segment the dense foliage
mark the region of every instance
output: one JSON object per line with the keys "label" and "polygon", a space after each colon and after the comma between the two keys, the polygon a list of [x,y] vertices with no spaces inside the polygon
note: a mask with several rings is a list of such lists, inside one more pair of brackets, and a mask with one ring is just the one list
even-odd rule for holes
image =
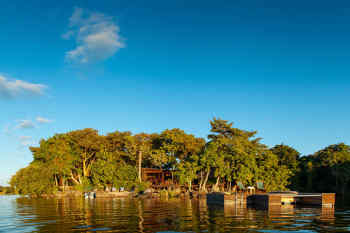
{"label": "dense foliage", "polygon": [[238,181],[247,186],[255,186],[257,181],[263,181],[266,191],[290,189],[304,191],[332,191],[345,192],[350,180],[350,147],[342,143],[328,147],[308,156],[302,156],[294,149],[286,145],[277,145],[271,148],[261,143],[261,139],[256,137],[256,132],[234,128],[232,123],[225,120],[215,118],[210,122],[211,128],[207,141],[178,129],[167,129],[160,133],[148,134],[144,133],[136,134],[118,131],[101,136],[96,130],[88,128],[55,135],[47,139],[42,139],[39,146],[30,148],[33,155],[33,161],[26,167],[21,169],[12,177],[10,184],[17,193],[24,194],[37,194],[52,193],[60,189],[73,188],[80,190],[90,187],[102,189],[113,187],[123,187],[128,190],[144,188],[141,178],[141,167],[168,169],[172,175],[172,179],[187,187],[190,191],[195,183],[201,191],[207,191],[207,187],[211,186],[215,190],[225,190],[230,191]]}
{"label": "dense foliage", "polygon": [[13,194],[14,192],[13,188],[9,186],[0,186],[0,195],[5,194]]}
{"label": "dense foliage", "polygon": [[335,192],[345,194],[347,188],[349,184],[350,178],[350,146],[343,143],[338,143],[340,144],[331,145],[313,154],[308,156],[304,156],[300,158],[300,171],[298,175],[301,182],[299,183],[305,185],[299,185],[299,189],[305,191],[328,192]]}

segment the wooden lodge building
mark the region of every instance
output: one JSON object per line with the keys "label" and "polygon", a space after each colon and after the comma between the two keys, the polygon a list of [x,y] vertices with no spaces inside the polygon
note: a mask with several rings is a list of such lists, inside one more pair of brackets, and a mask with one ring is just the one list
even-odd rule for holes
{"label": "wooden lodge building", "polygon": [[166,187],[168,186],[176,183],[173,178],[171,171],[167,170],[160,169],[154,168],[142,168],[141,173],[142,181],[150,182],[153,188],[154,187]]}

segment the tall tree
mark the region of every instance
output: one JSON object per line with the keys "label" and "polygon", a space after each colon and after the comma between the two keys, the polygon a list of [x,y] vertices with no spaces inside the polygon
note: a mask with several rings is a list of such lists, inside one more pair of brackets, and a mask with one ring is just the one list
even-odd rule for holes
{"label": "tall tree", "polygon": [[283,144],[277,145],[276,145],[269,150],[274,154],[278,156],[279,164],[280,167],[285,166],[289,169],[290,173],[290,178],[289,182],[290,184],[290,188],[295,189],[299,188],[298,177],[297,178],[299,170],[300,171],[299,165],[299,161],[300,153],[292,147]]}
{"label": "tall tree", "polygon": [[346,165],[350,160],[350,146],[343,143],[339,143],[339,144],[330,145],[314,154],[314,158],[316,165],[320,168],[325,168],[329,167],[334,175],[336,186],[336,190],[339,191],[339,181],[341,182],[343,187],[345,187],[348,181],[348,179],[344,178],[347,176],[340,176],[341,173],[347,173],[347,170],[348,166]]}
{"label": "tall tree", "polygon": [[[256,156],[262,148],[266,147],[259,143],[260,138],[255,138],[256,131],[247,131],[232,127],[233,123],[229,123],[228,121],[214,118],[210,123],[212,133],[208,135],[209,143],[215,143],[217,150],[217,158],[212,166],[215,167],[214,174],[216,178],[216,183],[215,187],[217,187],[221,178],[230,177],[229,180],[233,179],[236,181],[240,181],[247,185],[253,184],[253,179],[257,169],[255,159]],[[230,172],[225,171],[231,168]]]}
{"label": "tall tree", "polygon": [[206,192],[207,192],[207,183],[209,179],[209,177],[212,172],[212,168],[216,161],[218,156],[218,149],[219,145],[214,141],[213,141],[206,144],[203,152],[199,159],[200,173],[200,190]]}
{"label": "tall tree", "polygon": [[52,193],[56,190],[54,181],[53,176],[50,169],[39,163],[31,164],[28,166],[17,171],[15,175],[11,177],[10,183],[17,193],[24,195],[37,195],[48,194]]}
{"label": "tall tree", "polygon": [[270,149],[272,153],[273,153],[278,156],[279,162],[280,165],[284,165],[287,166],[294,174],[297,170],[298,166],[298,160],[300,156],[300,154],[298,151],[291,147],[283,144],[279,144],[281,145],[276,145]]}
{"label": "tall tree", "polygon": [[99,151],[101,147],[101,143],[102,138],[98,134],[97,130],[89,128],[84,129],[72,131],[67,134],[74,156],[76,156],[76,161],[79,161],[81,168],[81,174],[86,181],[90,175],[91,168],[96,159],[96,155]]}
{"label": "tall tree", "polygon": [[160,134],[159,139],[159,143],[160,145],[159,150],[167,156],[167,164],[164,165],[165,168],[171,168],[172,175],[177,168],[180,161],[185,159],[190,156],[195,155],[201,152],[203,147],[205,143],[204,139],[200,138],[197,138],[193,135],[187,134],[182,130],[176,128],[169,130],[165,130]]}
{"label": "tall tree", "polygon": [[135,183],[137,175],[136,168],[133,166],[128,164],[120,157],[118,153],[114,153],[104,148],[96,155],[96,162],[92,166],[91,176],[93,181],[94,185],[101,186],[105,188],[109,186],[118,188],[122,187],[127,188],[131,188],[134,183]]}
{"label": "tall tree", "polygon": [[50,170],[53,174],[56,186],[65,186],[67,178],[74,182],[78,183],[73,174],[79,173],[76,171],[74,166],[75,158],[74,156],[66,134],[57,134],[52,137],[46,140],[40,140],[40,147],[29,147],[33,155],[34,159],[32,163],[38,163],[45,164],[46,168]]}
{"label": "tall tree", "polygon": [[184,159],[179,163],[178,168],[176,172],[176,174],[179,178],[180,183],[183,184],[187,184],[188,186],[189,191],[192,191],[192,186],[193,180],[197,178],[197,173],[199,170],[199,166],[198,159],[199,159],[198,155],[194,154]]}
{"label": "tall tree", "polygon": [[256,158],[257,164],[257,173],[255,176],[255,181],[259,180],[264,182],[265,189],[268,191],[281,191],[286,189],[286,186],[290,183],[289,178],[292,173],[288,166],[279,164],[279,157],[270,151],[272,150],[265,149],[258,154]]}

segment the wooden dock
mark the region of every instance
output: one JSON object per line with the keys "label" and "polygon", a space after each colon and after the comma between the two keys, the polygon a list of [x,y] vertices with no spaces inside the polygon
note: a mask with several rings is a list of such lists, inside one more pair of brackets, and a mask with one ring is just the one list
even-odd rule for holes
{"label": "wooden dock", "polygon": [[248,197],[251,203],[264,207],[275,206],[279,206],[291,204],[312,205],[322,206],[327,207],[334,207],[335,203],[335,193],[289,193],[279,192],[281,193],[275,192],[277,193],[271,193],[252,195]]}
{"label": "wooden dock", "polygon": [[335,204],[335,193],[308,193],[286,192],[275,192],[260,194],[248,195],[245,193],[236,193],[232,194],[224,193],[216,192],[218,193],[210,193],[206,195],[208,205],[213,204],[219,205],[238,204],[252,204],[264,208],[280,207],[281,206],[293,204],[302,205],[310,205],[326,207],[334,208]]}
{"label": "wooden dock", "polygon": [[207,203],[208,205],[213,204],[220,205],[239,204],[246,204],[247,202],[247,197],[246,193],[237,193],[231,194],[220,192],[212,192],[214,193],[209,193],[206,195]]}

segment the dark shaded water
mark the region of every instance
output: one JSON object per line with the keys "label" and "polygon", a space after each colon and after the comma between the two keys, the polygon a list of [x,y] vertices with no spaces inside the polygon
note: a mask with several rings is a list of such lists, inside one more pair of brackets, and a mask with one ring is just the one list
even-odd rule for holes
{"label": "dark shaded water", "polygon": [[93,200],[75,199],[31,199],[14,196],[0,196],[0,232],[111,232],[339,232],[350,231],[350,210],[339,208],[334,209],[285,207],[276,209],[264,210],[258,210],[241,206],[231,206],[223,208],[207,206],[206,201],[176,200],[163,201],[159,200],[117,199],[97,199]]}

